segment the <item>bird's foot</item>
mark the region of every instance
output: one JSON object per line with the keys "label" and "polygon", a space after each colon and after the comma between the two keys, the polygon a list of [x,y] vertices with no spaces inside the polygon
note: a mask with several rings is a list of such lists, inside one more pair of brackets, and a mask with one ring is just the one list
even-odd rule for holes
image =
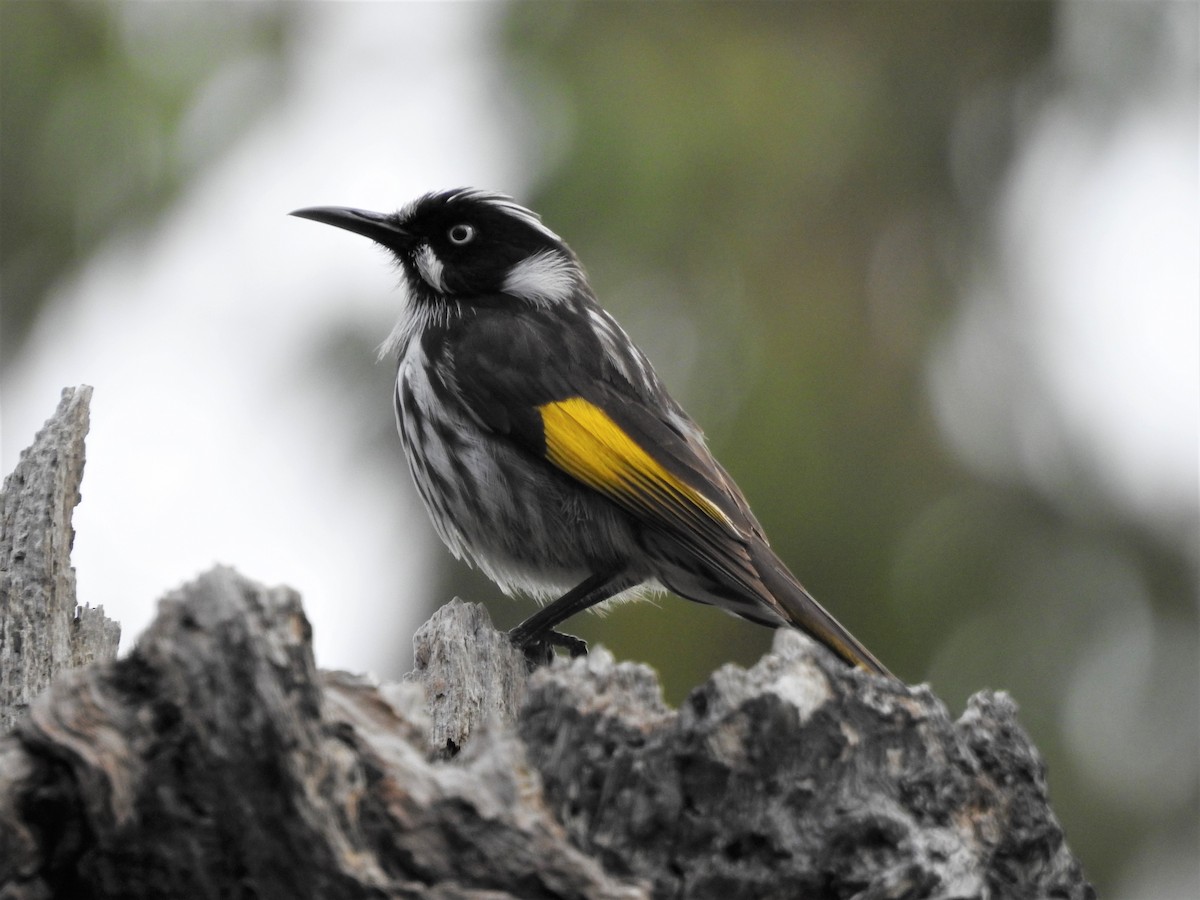
{"label": "bird's foot", "polygon": [[586,655],[588,650],[586,642],[578,637],[552,630],[548,630],[532,636],[518,634],[518,628],[509,633],[515,645],[524,652],[529,668],[531,672],[540,666],[549,664],[555,656],[555,648],[561,648],[567,652],[572,659]]}

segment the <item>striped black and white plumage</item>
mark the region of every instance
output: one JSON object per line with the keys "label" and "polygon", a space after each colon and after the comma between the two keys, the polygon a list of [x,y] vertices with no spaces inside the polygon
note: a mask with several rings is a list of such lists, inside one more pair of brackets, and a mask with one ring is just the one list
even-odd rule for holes
{"label": "striped black and white plumage", "polygon": [[594,297],[582,268],[571,249],[534,214],[505,196],[469,188],[427,194],[392,215],[330,207],[299,210],[298,215],[365,235],[390,250],[401,265],[409,297],[405,313],[383,348],[399,358],[394,402],[397,422],[414,482],[441,537],[454,555],[478,566],[504,590],[554,600],[512,633],[519,643],[571,641],[551,629],[573,613],[620,595],[658,586],[769,626],[791,625],[806,631],[849,663],[886,675],[876,658],[817,604],[776,556],[738,488],[709,452],[700,429],[668,394],[649,361]]}

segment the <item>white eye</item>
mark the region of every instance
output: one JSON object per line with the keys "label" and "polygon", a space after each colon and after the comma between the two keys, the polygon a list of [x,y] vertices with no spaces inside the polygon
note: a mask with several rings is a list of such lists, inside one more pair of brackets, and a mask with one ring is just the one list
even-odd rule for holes
{"label": "white eye", "polygon": [[449,240],[456,245],[464,245],[470,242],[476,236],[476,230],[470,224],[457,224],[449,229],[448,234]]}

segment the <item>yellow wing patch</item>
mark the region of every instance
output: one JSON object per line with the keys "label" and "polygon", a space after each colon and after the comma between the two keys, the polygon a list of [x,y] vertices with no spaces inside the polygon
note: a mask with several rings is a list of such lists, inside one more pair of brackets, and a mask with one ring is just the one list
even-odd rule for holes
{"label": "yellow wing patch", "polygon": [[681,507],[689,512],[697,511],[733,530],[733,523],[723,511],[698,491],[671,473],[640,446],[602,409],[580,397],[540,405],[547,458],[555,465],[580,481],[603,493],[644,509],[661,510],[665,507]]}

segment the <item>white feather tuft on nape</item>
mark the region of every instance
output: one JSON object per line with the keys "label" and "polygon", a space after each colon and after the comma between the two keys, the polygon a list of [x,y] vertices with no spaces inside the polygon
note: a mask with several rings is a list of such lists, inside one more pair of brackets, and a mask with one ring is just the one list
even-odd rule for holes
{"label": "white feather tuft on nape", "polygon": [[580,275],[577,264],[556,250],[543,250],[515,264],[509,272],[502,286],[504,292],[538,305],[548,305],[565,302],[571,298],[578,286]]}

